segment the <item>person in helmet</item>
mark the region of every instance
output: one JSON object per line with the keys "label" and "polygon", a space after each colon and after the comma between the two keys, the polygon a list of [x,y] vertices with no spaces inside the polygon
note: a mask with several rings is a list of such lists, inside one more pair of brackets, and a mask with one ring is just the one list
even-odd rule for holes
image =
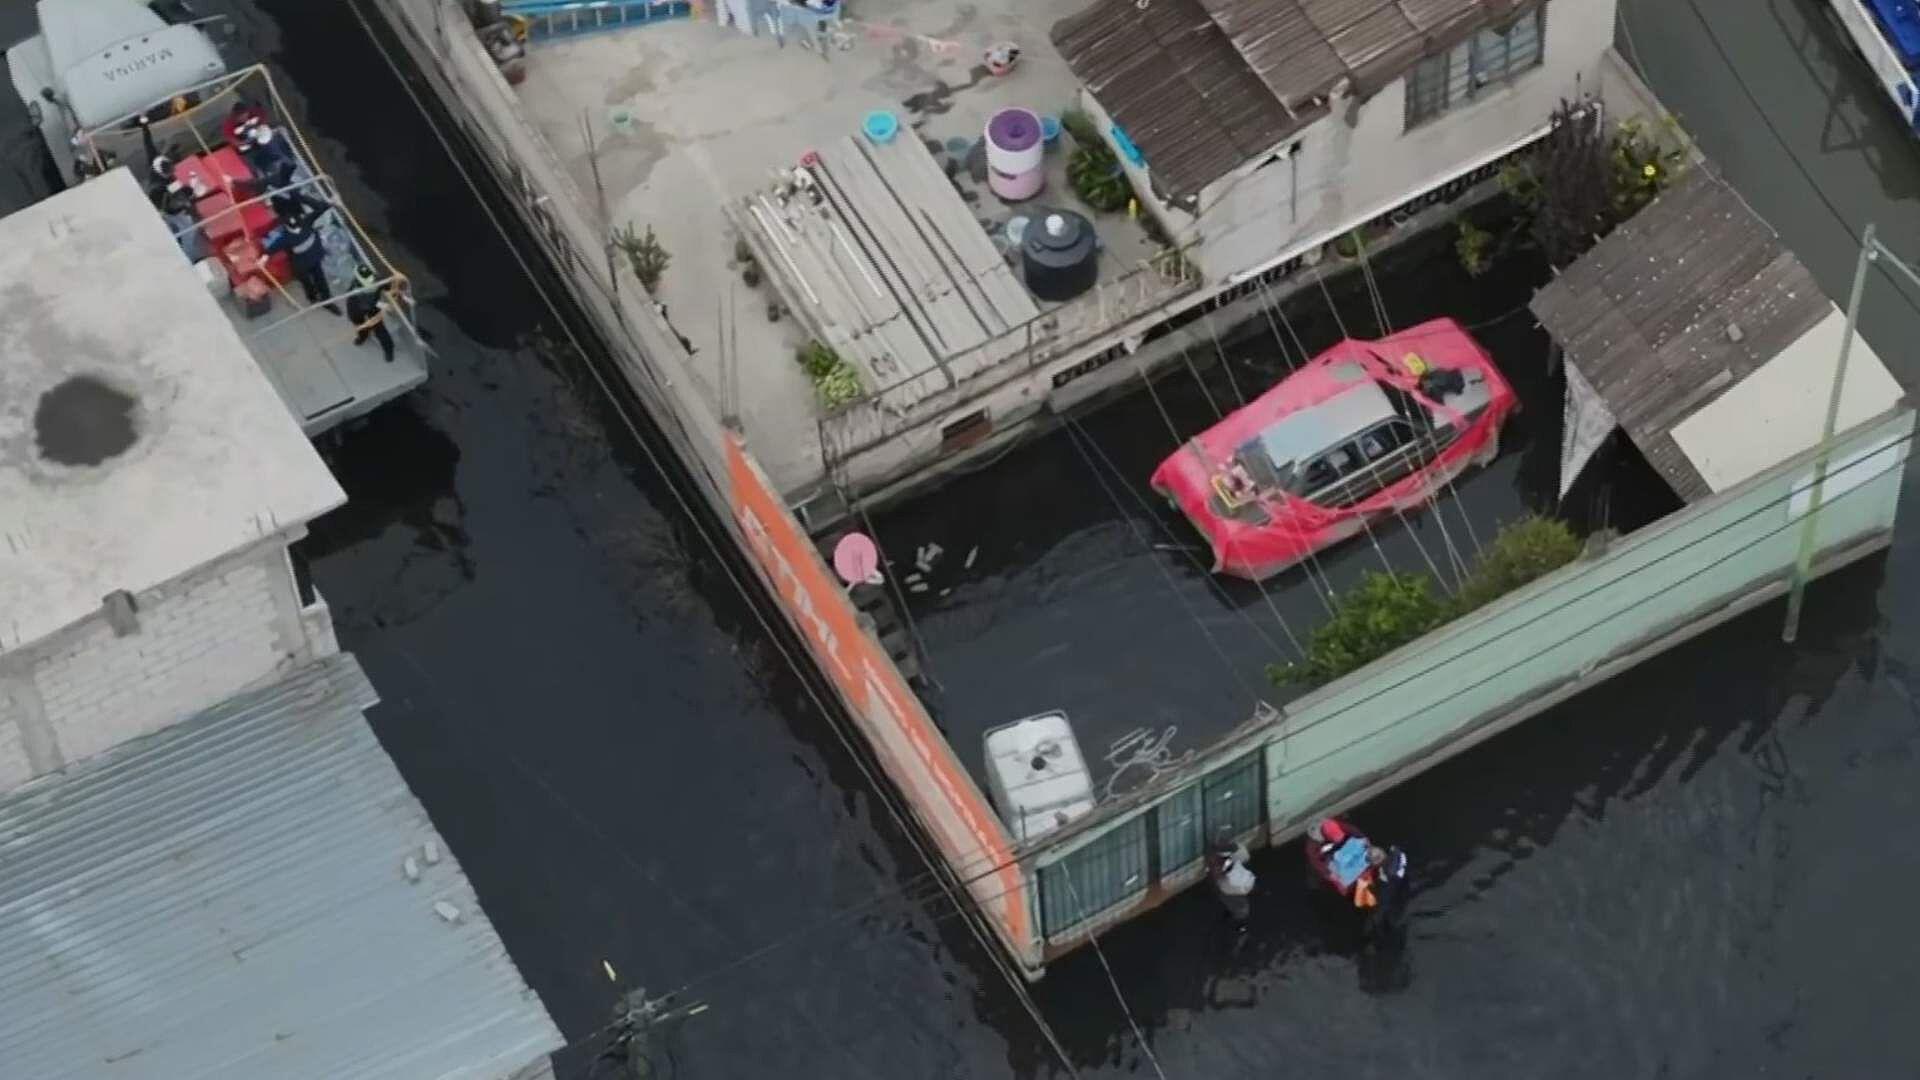
{"label": "person in helmet", "polygon": [[266,112],[256,104],[243,100],[236,100],[222,124],[222,134],[228,143],[238,149],[242,149],[251,129],[266,122],[268,118]]}
{"label": "person in helmet", "polygon": [[329,311],[337,315],[341,313],[339,306],[332,301],[331,287],[325,271],[326,247],[314,213],[302,213],[283,220],[266,238],[262,246],[268,254],[286,251],[310,304],[324,304]]}
{"label": "person in helmet", "polygon": [[348,319],[353,322],[356,332],[353,344],[361,346],[371,335],[380,345],[386,362],[391,363],[395,355],[394,339],[384,323],[385,305],[384,290],[377,285],[375,273],[371,267],[363,264],[357,267],[353,292],[346,298]]}
{"label": "person in helmet", "polygon": [[238,150],[254,175],[269,190],[284,188],[294,181],[297,170],[297,158],[285,134],[267,123],[256,123],[245,130]]}

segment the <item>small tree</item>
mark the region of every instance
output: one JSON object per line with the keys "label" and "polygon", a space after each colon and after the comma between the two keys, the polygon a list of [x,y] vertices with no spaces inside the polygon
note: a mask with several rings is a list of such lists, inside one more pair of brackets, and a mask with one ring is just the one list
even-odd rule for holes
{"label": "small tree", "polygon": [[1496,236],[1462,219],[1455,249],[1463,268],[1472,276],[1484,272],[1512,242],[1533,243],[1556,270],[1567,266],[1592,247],[1594,243],[1651,201],[1679,175],[1685,157],[1680,150],[1665,148],[1639,119],[1627,119],[1609,131],[1592,101],[1562,101],[1552,114],[1550,132],[1533,151],[1503,169],[1499,181],[1520,212],[1512,228]]}
{"label": "small tree", "polygon": [[1581,553],[1582,543],[1565,522],[1537,515],[1531,515],[1502,527],[1482,553],[1454,599],[1454,616],[1466,614],[1576,559]]}
{"label": "small tree", "polygon": [[650,224],[643,235],[637,235],[630,223],[615,236],[615,244],[628,259],[631,270],[649,294],[655,293],[672,257],[657,237]]}
{"label": "small tree", "polygon": [[1533,155],[1503,173],[1503,185],[1529,217],[1529,235],[1555,269],[1566,267],[1612,226],[1609,186],[1610,173],[1607,140],[1599,110],[1588,103],[1576,103],[1563,99],[1552,115],[1550,131]]}
{"label": "small tree", "polygon": [[1302,662],[1268,666],[1268,676],[1279,686],[1321,683],[1348,673],[1422,636],[1449,618],[1448,602],[1434,594],[1433,582],[1427,575],[1367,572],[1356,588],[1343,597],[1335,614],[1313,631]]}

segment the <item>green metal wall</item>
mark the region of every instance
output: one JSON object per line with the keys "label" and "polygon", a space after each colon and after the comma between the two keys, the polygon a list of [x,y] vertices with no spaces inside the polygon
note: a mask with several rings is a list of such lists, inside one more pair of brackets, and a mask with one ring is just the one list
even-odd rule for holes
{"label": "green metal wall", "polygon": [[[1116,810],[1113,820],[1037,857],[1043,934],[1052,945],[1070,944],[1101,924],[1126,917],[1156,883],[1172,888],[1197,880],[1199,853],[1222,826],[1244,835],[1263,825],[1270,836],[1291,831],[1387,777],[1431,763],[1465,738],[1599,668],[1738,601],[1791,568],[1800,542],[1814,455],[1807,454],[1706,503],[1687,508],[1402,649],[1289,705],[1257,738],[1214,750],[1153,803]],[[1915,414],[1901,410],[1839,439],[1816,533],[1819,551],[1838,550],[1892,528]]]}
{"label": "green metal wall", "polygon": [[[1290,705],[1268,741],[1268,813],[1277,830],[1299,824],[1382,773],[1396,771],[1552,689],[1729,603],[1791,568],[1800,542],[1805,489],[1812,482],[1810,454],[1711,501],[1696,505],[1621,540],[1598,558],[1579,562]],[[1903,412],[1856,430],[1839,443],[1831,489],[1819,516],[1818,545],[1823,551],[1892,527],[1913,413]],[[1880,451],[1840,471],[1851,453],[1878,447]]]}

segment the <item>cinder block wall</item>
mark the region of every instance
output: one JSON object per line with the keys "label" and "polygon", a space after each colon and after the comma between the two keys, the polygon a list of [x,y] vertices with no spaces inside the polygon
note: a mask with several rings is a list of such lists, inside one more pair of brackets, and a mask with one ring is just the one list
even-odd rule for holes
{"label": "cinder block wall", "polygon": [[135,598],[137,628],[118,636],[101,612],[29,646],[0,655],[0,791],[80,761],[120,743],[167,726],[207,708],[244,689],[272,681],[293,668],[338,651],[324,618],[324,610],[303,612],[285,555],[288,538],[280,535]]}

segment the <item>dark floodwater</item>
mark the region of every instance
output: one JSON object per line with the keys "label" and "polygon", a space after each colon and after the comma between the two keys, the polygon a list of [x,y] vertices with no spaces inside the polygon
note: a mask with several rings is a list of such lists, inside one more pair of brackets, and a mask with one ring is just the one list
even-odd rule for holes
{"label": "dark floodwater", "polygon": [[[619,417],[343,6],[280,0],[240,11],[247,33],[299,87],[327,159],[421,287],[443,361],[414,406],[385,412],[334,459],[353,504],[315,528],[310,553],[342,634],[385,694],[374,725],[467,868],[517,962],[580,1050],[563,1061],[576,1073],[612,1000],[600,961],[654,989],[690,982],[711,1007],[667,1042],[665,1076],[1024,1077],[1064,1074],[1032,1019],[924,881],[902,833]],[[1797,649],[1778,644],[1778,604],[1712,633],[1423,777],[1361,811],[1366,824],[1412,849],[1421,885],[1407,964],[1366,966],[1299,893],[1291,854],[1264,856],[1254,931],[1237,951],[1220,938],[1212,899],[1196,893],[1104,939],[1117,983],[1168,1076],[1893,1076],[1920,1070],[1906,1035],[1916,948],[1905,906],[1920,880],[1916,689],[1916,524],[1908,513],[1895,551],[1816,587]],[[1033,995],[1082,1076],[1151,1075],[1098,961],[1086,953],[1059,964]],[[1640,5],[1640,38],[1684,30],[1687,5]],[[1790,132],[1808,155],[1843,164],[1812,114]],[[1707,56],[1669,69],[1676,81],[1725,80]],[[1912,179],[1912,149],[1884,139],[1872,148]],[[1769,21],[1727,19],[1740,41],[1764,41]],[[1758,46],[1735,60],[1778,75],[1778,57]],[[1880,345],[1905,378],[1916,374],[1890,343]],[[1017,548],[1017,517],[995,529]]]}
{"label": "dark floodwater", "polygon": [[[1150,730],[1174,756],[1202,748],[1249,716],[1257,700],[1285,700],[1264,674],[1268,664],[1301,658],[1299,646],[1327,616],[1331,601],[1369,572],[1423,573],[1449,589],[1498,527],[1534,511],[1556,513],[1561,381],[1548,370],[1549,341],[1525,309],[1547,270],[1534,253],[1518,251],[1478,280],[1461,274],[1447,229],[1369,260],[1385,301],[1376,309],[1360,274],[1330,270],[1326,293],[1309,284],[1268,319],[1219,326],[1154,386],[1085,415],[912,503],[873,515],[873,528],[900,574],[915,570],[917,553],[934,544],[943,552],[906,596],[926,653],[935,713],[965,762],[979,774],[986,729],[1053,708],[1067,711],[1100,784],[1108,774],[1108,747],[1124,758],[1140,728]],[[1347,334],[1371,338],[1442,316],[1458,319],[1493,354],[1526,406],[1503,427],[1498,460],[1464,475],[1442,495],[1438,511],[1387,517],[1362,534],[1260,585],[1211,574],[1205,540],[1146,484],[1155,467],[1186,440],[1279,381],[1305,353],[1315,355]],[[1602,454],[1568,500],[1582,519],[1622,526],[1644,518],[1644,503],[1671,499],[1638,455]],[[1653,499],[1622,497],[1622,486],[1656,494]],[[1487,207],[1490,225],[1504,208]]]}

